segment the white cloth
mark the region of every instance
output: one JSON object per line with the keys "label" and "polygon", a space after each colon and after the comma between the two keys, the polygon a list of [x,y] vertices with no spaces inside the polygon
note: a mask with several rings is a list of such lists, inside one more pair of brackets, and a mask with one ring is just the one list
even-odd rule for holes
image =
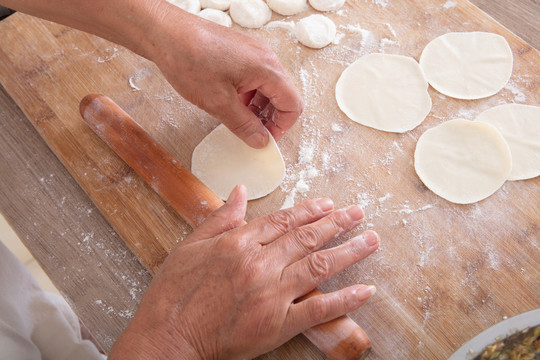
{"label": "white cloth", "polygon": [[14,255],[0,242],[0,349],[2,359],[47,360],[101,360],[105,358],[90,341],[81,339],[79,323],[77,318],[63,298],[56,294],[44,292],[39,286],[32,275]]}

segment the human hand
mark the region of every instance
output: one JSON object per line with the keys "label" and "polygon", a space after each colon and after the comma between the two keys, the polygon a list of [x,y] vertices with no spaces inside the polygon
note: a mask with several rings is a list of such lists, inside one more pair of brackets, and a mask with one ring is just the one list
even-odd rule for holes
{"label": "human hand", "polygon": [[365,303],[374,292],[373,286],[356,285],[298,302],[294,301],[309,292],[322,282],[364,258],[378,248],[379,240],[376,233],[368,231],[336,247],[324,250],[319,250],[337,237],[348,232],[360,223],[364,216],[362,210],[357,206],[335,211],[330,199],[309,200],[291,209],[283,210],[243,225],[247,201],[246,188],[240,185],[234,189],[226,204],[214,213],[172,252],[160,269],[147,291],[133,320],[114,346],[109,358],[210,359],[248,359],[271,350],[307,329],[353,311]]}
{"label": "human hand", "polygon": [[253,37],[247,34],[218,25],[187,13],[166,2],[161,2],[162,20],[153,32],[155,41],[145,52],[145,56],[156,63],[171,85],[186,99],[215,117],[249,145],[259,149],[268,143],[268,134],[264,129],[264,125],[278,141],[295,122],[303,110],[303,101],[275,55],[266,44],[264,40]]}

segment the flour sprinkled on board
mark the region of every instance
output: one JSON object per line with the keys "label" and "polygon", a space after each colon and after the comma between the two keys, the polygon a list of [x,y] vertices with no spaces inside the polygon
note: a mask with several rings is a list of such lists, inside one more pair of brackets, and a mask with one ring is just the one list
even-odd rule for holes
{"label": "flour sprinkled on board", "polygon": [[109,61],[119,56],[119,52],[118,48],[114,47],[112,50],[108,49],[107,48],[106,53],[104,56],[100,56],[97,58],[97,62],[100,63],[104,63]]}
{"label": "flour sprinkled on board", "polygon": [[455,1],[450,1],[450,0],[446,2],[443,6],[445,9],[449,9],[453,8],[457,6],[457,2]]}
{"label": "flour sprinkled on board", "polygon": [[387,7],[389,3],[389,0],[373,0],[373,3],[380,6],[385,7]]}
{"label": "flour sprinkled on board", "polygon": [[510,82],[505,85],[504,89],[505,89],[511,92],[514,96],[514,101],[519,102],[526,102],[527,100],[526,95],[514,84]]}

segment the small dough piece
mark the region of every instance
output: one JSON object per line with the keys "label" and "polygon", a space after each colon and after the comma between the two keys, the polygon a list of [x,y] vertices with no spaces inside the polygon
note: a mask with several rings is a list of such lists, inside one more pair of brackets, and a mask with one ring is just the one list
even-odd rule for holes
{"label": "small dough piece", "polygon": [[363,57],[353,63],[343,71],[336,85],[336,99],[340,108],[350,119],[363,125],[384,131],[402,133],[413,129],[423,121],[431,110],[432,104],[428,91],[428,84],[418,63],[412,58],[398,55],[378,54],[371,54]]}
{"label": "small dough piece", "polygon": [[509,145],[512,157],[512,170],[508,180],[517,180],[528,179],[540,176],[540,107],[534,106],[515,104],[507,104],[494,107],[485,111],[478,116],[475,121],[484,122],[494,126],[499,130]]}
{"label": "small dough piece", "polygon": [[275,12],[279,14],[287,16],[294,15],[306,10],[307,6],[307,0],[267,0],[268,6]]}
{"label": "small dough piece", "polygon": [[334,11],[339,9],[344,5],[345,1],[346,0],[309,0],[310,5],[316,10],[325,12],[328,11]]}
{"label": "small dough piece", "polygon": [[295,36],[299,42],[308,47],[318,49],[325,47],[333,41],[336,35],[336,27],[332,20],[325,16],[320,14],[314,14],[300,20],[295,27]]}
{"label": "small dough piece", "polygon": [[460,33],[448,33],[437,38],[430,42],[423,51],[420,60],[420,65],[424,71],[431,86],[443,94],[457,99],[478,99],[492,96],[501,90],[509,80],[512,73],[513,63],[512,51],[505,38],[497,34],[481,32],[462,32]]}
{"label": "small dough piece", "polygon": [[193,14],[197,14],[201,9],[201,5],[199,0],[166,0],[170,3],[188,12]]}
{"label": "small dough piece", "polygon": [[208,8],[201,10],[198,14],[200,17],[218,24],[223,26],[230,27],[232,26],[232,21],[228,14],[222,11],[215,9],[211,8]]}
{"label": "small dough piece", "polygon": [[264,1],[260,0],[232,0],[230,8],[230,15],[233,21],[239,25],[248,28],[260,28],[269,21],[272,15],[272,11]]}
{"label": "small dough piece", "polygon": [[228,10],[231,4],[231,0],[200,0],[201,6],[204,8],[210,8],[224,11]]}
{"label": "small dough piece", "polygon": [[271,135],[267,146],[262,149],[253,149],[247,145],[223,125],[219,126],[206,136],[195,149],[192,156],[191,171],[196,176],[212,190],[221,199],[226,200],[230,193],[237,184],[244,184],[247,188],[248,200],[256,199],[265,196],[277,188],[284,178],[285,172],[285,166],[279,148]]}
{"label": "small dough piece", "polygon": [[448,121],[428,130],[419,138],[414,155],[414,164],[416,172],[422,181],[432,192],[453,203],[466,204],[477,202],[490,196],[502,186],[509,176],[512,166],[512,161],[509,147],[500,132],[494,127],[488,124],[460,119]]}

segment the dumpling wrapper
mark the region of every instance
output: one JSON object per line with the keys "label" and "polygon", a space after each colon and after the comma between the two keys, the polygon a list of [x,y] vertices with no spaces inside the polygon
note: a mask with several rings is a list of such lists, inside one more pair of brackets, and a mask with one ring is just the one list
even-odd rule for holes
{"label": "dumpling wrapper", "polygon": [[484,122],[494,126],[499,130],[509,145],[512,157],[512,170],[508,180],[519,180],[528,179],[540,176],[540,107],[527,105],[515,104],[506,104],[490,108],[479,115],[474,121]]}
{"label": "dumpling wrapper", "polygon": [[432,192],[453,203],[466,204],[477,202],[490,196],[502,186],[509,176],[512,166],[512,159],[508,145],[498,130],[494,127],[488,124],[460,119],[448,121],[428,130],[419,138],[414,155],[414,167],[421,180]]}
{"label": "dumpling wrapper", "polygon": [[362,57],[345,69],[336,84],[336,100],[341,110],[352,120],[363,125],[384,131],[402,133],[411,130],[423,122],[433,106],[428,91],[428,83],[418,63],[412,58],[398,55],[376,54],[371,54]]}
{"label": "dumpling wrapper", "polygon": [[230,193],[237,184],[244,184],[247,188],[248,200],[260,198],[270,193],[280,185],[285,175],[285,164],[280,151],[273,137],[269,135],[270,141],[264,149],[254,149],[247,145],[223,125],[219,125],[198,144],[192,155],[191,171],[197,177],[219,197],[223,200],[227,199]]}
{"label": "dumpling wrapper", "polygon": [[478,99],[488,97],[497,93],[506,85],[512,73],[513,65],[513,56],[512,51],[505,38],[497,34],[482,32],[455,32],[445,34],[431,41],[423,50],[420,60],[420,64],[430,85],[442,94],[459,99]]}

